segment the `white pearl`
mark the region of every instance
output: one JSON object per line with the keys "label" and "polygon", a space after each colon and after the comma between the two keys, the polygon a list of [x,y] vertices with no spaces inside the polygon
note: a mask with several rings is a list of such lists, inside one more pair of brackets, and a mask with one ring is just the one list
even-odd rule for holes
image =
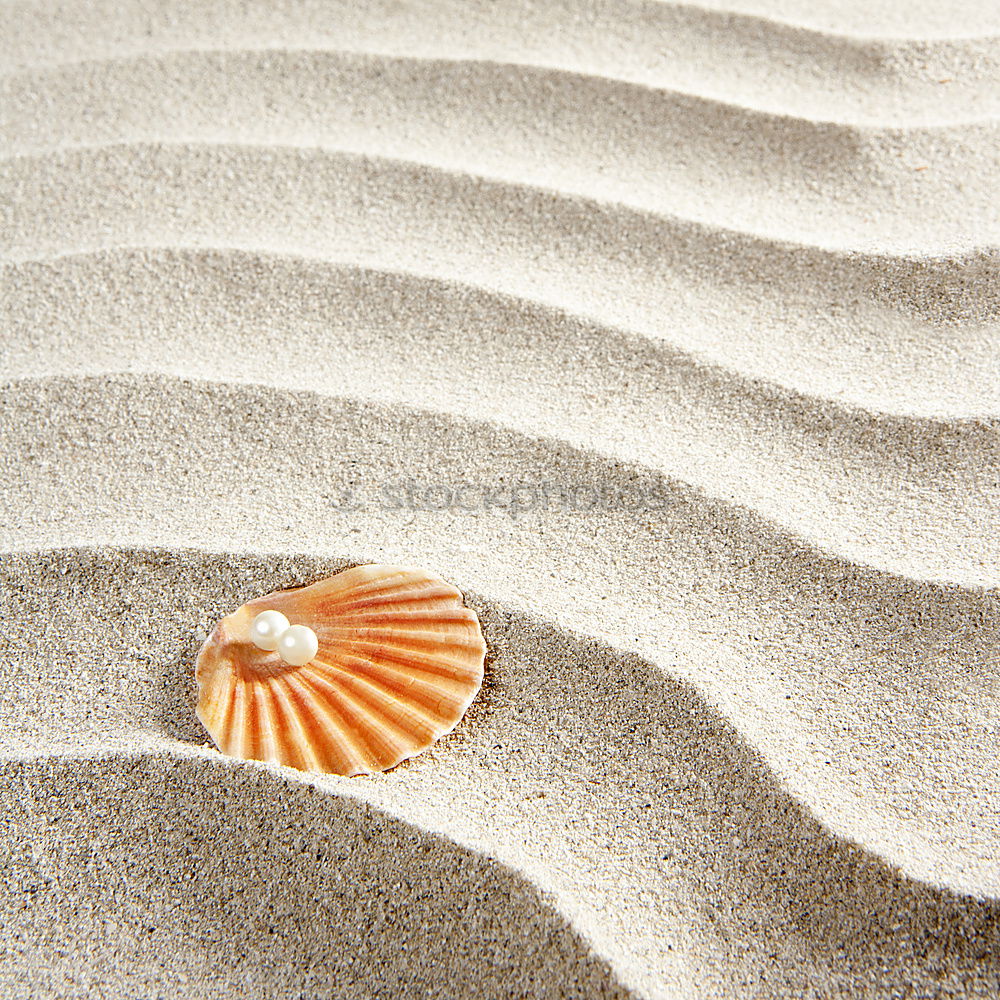
{"label": "white pearl", "polygon": [[272,652],[278,648],[279,640],[289,627],[288,619],[281,613],[275,610],[266,610],[257,615],[250,626],[250,639],[258,648]]}
{"label": "white pearl", "polygon": [[297,624],[289,627],[280,637],[278,648],[279,654],[286,663],[293,666],[301,666],[311,661],[316,655],[318,651],[318,639],[314,631],[305,625]]}

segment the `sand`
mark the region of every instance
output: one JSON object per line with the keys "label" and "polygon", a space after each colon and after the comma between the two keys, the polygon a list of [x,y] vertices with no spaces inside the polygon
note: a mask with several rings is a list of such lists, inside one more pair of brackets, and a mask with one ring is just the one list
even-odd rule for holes
{"label": "sand", "polygon": [[[0,507],[0,800],[0,994],[16,997],[993,997],[1000,991],[1000,205],[1000,21],[993,4],[793,4],[539,3],[1,3]],[[342,780],[223,757],[195,718],[194,655],[216,619],[250,598],[362,562],[417,563],[455,582],[481,617],[489,649],[484,689],[457,730],[425,754],[384,775]]]}

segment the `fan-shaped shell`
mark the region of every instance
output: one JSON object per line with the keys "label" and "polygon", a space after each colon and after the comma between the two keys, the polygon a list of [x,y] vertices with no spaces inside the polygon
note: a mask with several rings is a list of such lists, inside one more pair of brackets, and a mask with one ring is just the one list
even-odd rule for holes
{"label": "fan-shaped shell", "polygon": [[[253,600],[221,620],[198,654],[196,675],[199,686],[198,716],[221,751],[236,757],[276,762],[304,770],[349,775],[382,771],[418,753],[455,727],[481,687],[486,648],[475,612],[463,605],[461,592],[435,575],[419,570],[378,565],[359,566],[300,589],[275,593]],[[292,624],[305,624],[315,631],[320,645],[315,658],[302,667],[287,665],[278,654],[258,648],[249,637],[250,625],[259,613],[270,608],[282,612]]]}

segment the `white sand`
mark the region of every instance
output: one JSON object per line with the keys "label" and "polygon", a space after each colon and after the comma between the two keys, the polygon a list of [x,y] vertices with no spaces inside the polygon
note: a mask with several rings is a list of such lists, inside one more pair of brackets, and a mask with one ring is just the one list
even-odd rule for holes
{"label": "white sand", "polygon": [[[0,994],[16,997],[605,997],[994,996],[1000,988],[1000,201],[1000,24],[990,3],[918,7],[817,4],[807,19],[776,0],[725,10],[655,3],[409,4],[71,4],[3,2],[0,113],[4,295],[0,310],[2,664]],[[367,561],[402,561],[432,568],[462,588],[482,618],[490,648],[485,689],[458,730],[417,760],[373,778],[317,778],[218,755],[194,715],[193,655],[215,619],[251,597]],[[651,498],[640,510],[500,507],[513,483],[523,505],[535,487]],[[410,481],[439,491],[416,505],[385,504]],[[461,482],[471,509],[440,503]]]}

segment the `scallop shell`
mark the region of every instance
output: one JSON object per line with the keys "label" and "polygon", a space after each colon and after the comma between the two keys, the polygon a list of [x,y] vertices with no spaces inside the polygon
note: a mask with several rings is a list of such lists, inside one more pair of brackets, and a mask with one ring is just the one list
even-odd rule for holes
{"label": "scallop shell", "polygon": [[[420,570],[379,565],[359,566],[300,589],[274,593],[254,600],[221,620],[198,654],[196,676],[200,688],[197,714],[221,751],[235,757],[274,762],[309,771],[350,775],[386,770],[422,751],[456,726],[481,687],[486,648],[475,612],[463,605],[461,592],[435,575]],[[278,654],[258,648],[249,638],[250,625],[261,610],[280,610],[292,624],[307,624],[317,635],[320,649],[313,660],[301,667],[287,665]]]}

